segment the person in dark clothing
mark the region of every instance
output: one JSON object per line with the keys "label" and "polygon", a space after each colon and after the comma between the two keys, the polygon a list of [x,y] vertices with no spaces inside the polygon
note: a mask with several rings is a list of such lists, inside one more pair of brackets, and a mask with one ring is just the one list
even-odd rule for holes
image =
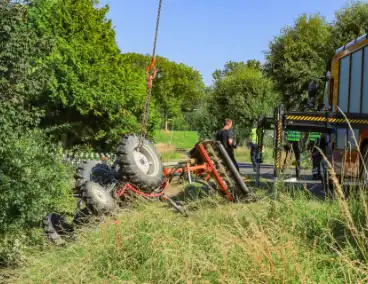
{"label": "person in dark clothing", "polygon": [[223,129],[219,130],[216,134],[216,140],[221,142],[221,143],[224,147],[237,170],[239,171],[239,167],[236,160],[235,159],[234,152],[234,148],[236,148],[236,146],[233,138],[232,125],[232,120],[227,118],[226,120],[225,118],[225,123]]}
{"label": "person in dark clothing", "polygon": [[311,132],[309,133],[309,137],[308,150],[310,151],[312,159],[312,172],[313,180],[317,180],[321,178],[321,169],[320,165],[321,163],[322,157],[320,153],[317,148],[319,145],[321,134],[317,132]]}
{"label": "person in dark clothing", "polygon": [[296,162],[296,178],[299,178],[300,170],[300,149],[299,145],[301,138],[301,132],[299,131],[291,130],[287,130],[286,133],[286,137],[287,143],[285,146],[286,156],[284,162],[284,168],[285,168],[287,160],[290,156],[291,159],[291,148],[293,151],[295,156]]}

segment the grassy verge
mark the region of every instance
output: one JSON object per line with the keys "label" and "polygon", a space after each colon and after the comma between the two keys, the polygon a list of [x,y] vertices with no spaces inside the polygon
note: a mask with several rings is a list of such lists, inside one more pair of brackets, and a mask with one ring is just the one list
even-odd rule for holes
{"label": "grassy verge", "polygon": [[337,240],[342,227],[349,231],[342,208],[338,203],[329,203],[316,200],[302,193],[293,193],[293,200],[289,194],[282,194],[277,202],[265,197],[260,202],[252,204],[229,204],[224,199],[210,198],[194,201],[190,206],[191,218],[185,218],[169,210],[160,204],[140,204],[135,210],[122,212],[115,221],[108,219],[95,229],[88,229],[80,232],[77,241],[65,248],[48,248],[43,252],[34,253],[28,260],[28,265],[18,273],[19,278],[13,283],[215,283],[361,283],[368,275],[367,265],[358,254],[355,245]]}

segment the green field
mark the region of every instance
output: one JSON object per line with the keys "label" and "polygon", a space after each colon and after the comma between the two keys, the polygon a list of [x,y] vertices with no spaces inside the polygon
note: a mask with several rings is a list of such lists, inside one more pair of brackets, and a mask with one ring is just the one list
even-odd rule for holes
{"label": "green field", "polygon": [[172,145],[175,145],[176,148],[182,148],[189,149],[193,147],[196,142],[198,142],[199,137],[197,133],[193,131],[174,131],[174,133],[170,132],[161,131],[157,131],[155,135],[155,139],[157,144],[159,143],[166,144],[170,144],[171,136],[172,138]]}

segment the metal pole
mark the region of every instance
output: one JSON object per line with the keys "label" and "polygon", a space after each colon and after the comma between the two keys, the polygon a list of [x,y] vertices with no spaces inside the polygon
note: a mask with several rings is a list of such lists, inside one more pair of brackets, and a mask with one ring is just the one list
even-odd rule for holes
{"label": "metal pole", "polygon": [[275,160],[274,167],[275,167],[274,172],[275,179],[274,188],[274,199],[277,199],[277,189],[281,171],[281,155],[282,151],[281,146],[283,134],[283,124],[284,108],[281,104],[275,111],[275,118],[274,137],[275,135],[274,144],[274,162]]}
{"label": "metal pole", "polygon": [[256,168],[256,186],[259,187],[260,185],[260,168],[262,160],[262,152],[264,136],[264,122],[263,117],[258,123],[257,128],[257,132],[256,130],[257,136],[257,140],[256,159],[257,163]]}
{"label": "metal pole", "polygon": [[170,143],[169,144],[171,148],[173,136],[174,130],[174,120],[171,121],[173,121],[172,124],[173,122],[172,127],[170,141]]}

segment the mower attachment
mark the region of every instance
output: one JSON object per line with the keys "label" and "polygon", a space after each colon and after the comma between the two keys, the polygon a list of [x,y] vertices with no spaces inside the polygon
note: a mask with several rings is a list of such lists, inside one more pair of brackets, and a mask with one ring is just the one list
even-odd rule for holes
{"label": "mower attachment", "polygon": [[205,181],[209,181],[212,177],[216,181],[218,190],[229,200],[233,200],[238,198],[241,196],[247,196],[250,192],[223,146],[220,142],[208,140],[206,141],[197,143],[189,153],[189,160],[185,162],[186,166],[175,170],[174,173],[170,170],[164,170],[164,175],[168,176],[173,174],[177,174],[185,172],[190,176],[190,174],[195,174]]}

